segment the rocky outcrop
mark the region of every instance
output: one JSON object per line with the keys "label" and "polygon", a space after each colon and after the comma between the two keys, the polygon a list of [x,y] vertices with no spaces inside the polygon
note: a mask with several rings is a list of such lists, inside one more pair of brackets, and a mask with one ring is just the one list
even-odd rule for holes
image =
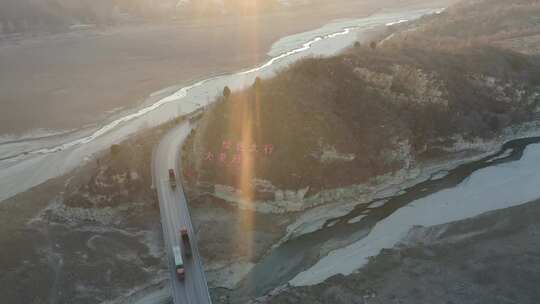
{"label": "rocky outcrop", "polygon": [[424,104],[433,104],[448,107],[448,94],[444,85],[435,72],[428,73],[421,69],[408,65],[396,64],[392,66],[390,73],[382,73],[370,70],[364,67],[358,67],[354,68],[354,72],[360,79],[369,84],[387,98],[394,101],[402,103],[406,102]]}

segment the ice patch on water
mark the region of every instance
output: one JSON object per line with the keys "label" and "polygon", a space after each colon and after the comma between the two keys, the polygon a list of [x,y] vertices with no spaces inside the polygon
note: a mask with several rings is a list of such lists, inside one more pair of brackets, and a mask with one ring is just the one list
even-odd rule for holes
{"label": "ice patch on water", "polygon": [[348,220],[347,223],[349,224],[353,224],[359,222],[368,215],[360,215],[358,216],[357,216]]}
{"label": "ice patch on water", "polygon": [[406,22],[410,21],[407,19],[400,19],[400,20],[392,22],[386,23],[386,26],[390,26]]}
{"label": "ice patch on water", "polygon": [[513,150],[513,149],[508,148],[510,149],[507,149],[500,155],[491,159],[488,161],[487,162],[491,163],[496,161],[501,160],[508,157],[512,154]]}

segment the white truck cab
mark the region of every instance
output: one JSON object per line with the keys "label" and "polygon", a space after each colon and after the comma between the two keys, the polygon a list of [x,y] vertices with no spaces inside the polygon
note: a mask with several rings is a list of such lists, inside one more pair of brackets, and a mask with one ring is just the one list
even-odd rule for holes
{"label": "white truck cab", "polygon": [[180,281],[184,280],[185,276],[185,272],[183,260],[181,250],[179,246],[174,246],[173,249],[174,259],[177,279]]}

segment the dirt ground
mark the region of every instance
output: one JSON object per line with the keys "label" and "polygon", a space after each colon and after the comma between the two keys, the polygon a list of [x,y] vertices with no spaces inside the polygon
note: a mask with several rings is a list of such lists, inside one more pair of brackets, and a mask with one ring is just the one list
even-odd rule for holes
{"label": "dirt ground", "polygon": [[113,113],[139,104],[151,93],[169,86],[185,83],[212,75],[233,71],[252,66],[264,60],[272,43],[284,36],[316,28],[334,19],[365,16],[383,8],[397,9],[407,6],[438,5],[443,6],[456,0],[439,0],[435,1],[419,0],[395,0],[373,1],[339,0],[320,3],[316,6],[302,6],[262,16],[228,18],[181,20],[173,24],[139,24],[99,30],[82,31],[42,37],[19,38],[15,40],[0,40],[0,128],[0,134],[22,134],[34,129],[71,129],[93,124],[102,120]]}

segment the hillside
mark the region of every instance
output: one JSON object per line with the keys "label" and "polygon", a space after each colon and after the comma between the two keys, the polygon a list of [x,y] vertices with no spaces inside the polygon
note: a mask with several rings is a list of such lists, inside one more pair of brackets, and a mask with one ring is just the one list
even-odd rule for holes
{"label": "hillside", "polygon": [[449,8],[444,14],[426,17],[415,23],[411,30],[404,30],[394,34],[390,40],[384,42],[399,47],[413,46],[425,49],[447,50],[478,47],[489,44],[498,46],[508,40],[535,36],[540,34],[540,3],[534,0],[516,1],[493,0],[489,1],[464,1]]}
{"label": "hillside", "polygon": [[[472,4],[456,6],[443,13],[393,28],[374,46],[359,45],[338,56],[330,58],[309,58],[295,64],[271,79],[259,80],[250,88],[221,98],[204,116],[191,141],[186,161],[197,173],[198,185],[226,185],[241,190],[248,199],[275,199],[275,189],[292,190],[301,200],[322,190],[342,187],[366,182],[375,177],[412,169],[423,163],[449,157],[469,144],[493,139],[506,128],[536,119],[540,110],[540,58],[534,54],[525,55],[499,45],[501,39],[522,33],[523,20],[534,20],[539,5],[520,1],[473,1]],[[476,29],[469,38],[458,25]],[[507,18],[490,18],[494,12]]]}

